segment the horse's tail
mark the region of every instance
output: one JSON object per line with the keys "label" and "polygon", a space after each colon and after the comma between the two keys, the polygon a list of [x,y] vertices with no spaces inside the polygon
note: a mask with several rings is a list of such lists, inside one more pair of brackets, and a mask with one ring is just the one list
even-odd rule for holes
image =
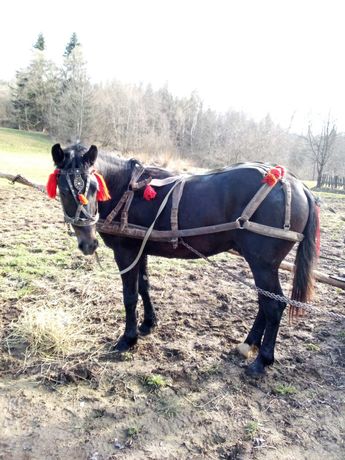
{"label": "horse's tail", "polygon": [[[309,216],[303,233],[304,237],[297,250],[295,265],[295,271],[291,299],[303,302],[308,302],[312,297],[314,288],[313,269],[314,264],[319,254],[320,244],[319,204],[316,201],[314,197],[308,189],[305,189],[309,207]],[[290,306],[289,315],[291,320],[294,316],[298,316],[301,311],[299,307]]]}

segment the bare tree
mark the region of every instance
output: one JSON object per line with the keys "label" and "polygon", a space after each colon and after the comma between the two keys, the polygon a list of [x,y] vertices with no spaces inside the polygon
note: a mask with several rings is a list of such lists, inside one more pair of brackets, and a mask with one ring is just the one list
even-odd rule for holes
{"label": "bare tree", "polygon": [[311,125],[309,125],[308,130],[308,134],[306,138],[310,150],[310,154],[313,164],[316,169],[317,177],[317,188],[321,187],[321,182],[323,173],[333,154],[334,150],[334,146],[337,135],[336,125],[330,121],[330,115],[327,120],[323,125],[321,133],[314,135],[312,131]]}

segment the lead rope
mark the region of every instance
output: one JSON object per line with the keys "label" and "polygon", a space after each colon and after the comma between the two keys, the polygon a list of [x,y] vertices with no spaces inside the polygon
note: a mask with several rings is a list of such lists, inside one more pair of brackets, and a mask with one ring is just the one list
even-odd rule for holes
{"label": "lead rope", "polygon": [[126,273],[136,266],[143,252],[147,242],[151,234],[157,220],[160,215],[164,209],[166,205],[171,194],[175,188],[181,181],[182,180],[177,180],[173,185],[166,195],[159,208],[156,216],[150,227],[148,229],[145,235],[143,240],[139,251],[136,257],[132,263],[126,268],[123,270],[119,271],[120,275],[122,275]]}
{"label": "lead rope", "polygon": [[315,306],[315,305],[294,300],[282,295],[276,294],[258,287],[249,282],[245,281],[240,277],[234,274],[227,270],[215,261],[211,260],[199,251],[192,247],[181,238],[179,239],[180,243],[190,251],[199,257],[205,260],[220,271],[226,272],[230,277],[246,286],[264,296],[281,302],[286,303],[295,307],[325,315],[338,319],[343,320],[345,319],[345,315],[332,312],[326,312]]}

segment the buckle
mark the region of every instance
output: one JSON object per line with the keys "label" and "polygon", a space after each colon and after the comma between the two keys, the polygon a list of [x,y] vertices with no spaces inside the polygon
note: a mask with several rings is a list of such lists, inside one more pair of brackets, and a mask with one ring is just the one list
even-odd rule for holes
{"label": "buckle", "polygon": [[244,224],[249,220],[241,216],[239,217],[235,220],[236,223],[237,221],[239,225],[239,229],[243,229],[244,228]]}

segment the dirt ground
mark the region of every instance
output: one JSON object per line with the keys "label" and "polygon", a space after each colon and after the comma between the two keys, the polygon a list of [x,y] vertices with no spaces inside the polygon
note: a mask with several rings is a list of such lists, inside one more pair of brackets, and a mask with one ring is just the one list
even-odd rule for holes
{"label": "dirt ground", "polygon": [[[86,459],[90,460],[139,459],[345,459],[345,417],[344,406],[345,384],[345,321],[327,316],[328,311],[344,314],[345,291],[323,284],[317,283],[314,304],[326,314],[307,315],[295,327],[291,327],[285,314],[278,338],[275,363],[261,380],[250,380],[243,375],[247,362],[236,353],[236,345],[245,339],[257,310],[255,293],[223,276],[203,261],[177,261],[152,258],[150,262],[152,297],[157,307],[159,323],[153,334],[140,339],[133,352],[118,356],[108,352],[124,327],[121,284],[110,251],[103,247],[99,251],[102,270],[93,258],[85,258],[77,251],[75,241],[66,234],[58,202],[52,202],[38,192],[1,183],[0,188],[0,303],[0,459]],[[42,355],[11,344],[9,337],[16,322],[25,309],[61,308],[77,315],[83,334],[74,352],[60,356]],[[345,199],[334,195],[323,197],[320,271],[345,277]],[[251,275],[244,261],[230,254],[222,254],[217,260],[250,281]],[[281,278],[287,294],[291,281],[291,274],[282,271]]]}

